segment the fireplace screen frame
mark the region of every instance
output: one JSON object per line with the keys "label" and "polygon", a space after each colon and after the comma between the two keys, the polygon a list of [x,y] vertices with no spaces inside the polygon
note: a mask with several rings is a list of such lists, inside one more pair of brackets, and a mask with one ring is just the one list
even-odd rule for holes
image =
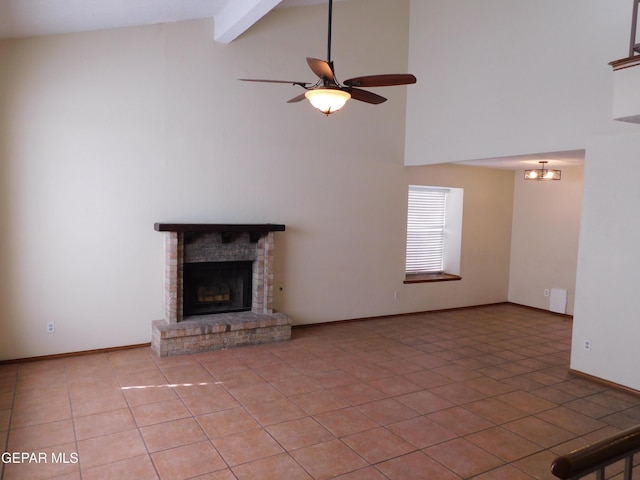
{"label": "fireplace screen frame", "polygon": [[189,317],[225,313],[248,311],[252,310],[252,291],[253,261],[237,260],[239,261],[222,261],[183,263],[183,317]]}

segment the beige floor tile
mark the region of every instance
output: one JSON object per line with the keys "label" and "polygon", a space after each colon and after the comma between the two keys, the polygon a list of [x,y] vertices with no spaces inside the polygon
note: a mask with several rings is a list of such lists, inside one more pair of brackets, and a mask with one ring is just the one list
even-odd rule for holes
{"label": "beige floor tile", "polygon": [[131,409],[126,408],[85,416],[78,416],[74,417],[74,423],[77,440],[81,440],[132,429],[136,427],[136,425],[130,410]]}
{"label": "beige floor tile", "polygon": [[516,391],[497,396],[496,398],[512,406],[529,414],[534,414],[557,407],[555,406],[557,405],[525,391]]}
{"label": "beige floor tile", "polygon": [[422,452],[415,452],[392,459],[377,465],[377,467],[389,480],[423,480],[427,479],[450,480],[460,480],[460,477],[455,474],[439,463]]}
{"label": "beige floor tile", "polygon": [[69,397],[69,390],[65,380],[63,382],[56,384],[46,384],[42,385],[36,383],[31,385],[27,388],[20,388],[15,393],[15,399],[16,405],[24,406],[45,403],[59,403],[68,401]]}
{"label": "beige floor tile", "polygon": [[384,425],[419,416],[419,413],[402,403],[392,398],[389,398],[364,404],[357,406],[358,410],[382,425]]}
{"label": "beige floor tile", "polygon": [[158,452],[151,454],[153,462],[159,474],[161,480],[182,480],[207,474],[226,469],[226,465],[219,454],[209,441],[203,441],[203,442],[192,444]]}
{"label": "beige floor tile", "polygon": [[319,414],[315,416],[315,419],[336,436],[341,437],[368,430],[379,427],[378,423],[360,411],[355,407],[348,407]]}
{"label": "beige floor tile", "polygon": [[193,395],[182,397],[183,404],[188,408],[192,415],[196,416],[228,409],[229,409],[241,406],[234,398],[221,387],[216,385],[219,390],[200,393],[196,393]]}
{"label": "beige floor tile", "polygon": [[121,409],[127,407],[127,403],[123,394],[119,392],[114,393],[107,393],[90,397],[83,397],[82,399],[72,400],[72,408],[74,416],[83,416],[112,411]]}
{"label": "beige floor tile", "polygon": [[501,427],[495,427],[464,437],[469,441],[502,459],[507,462],[511,462],[541,451],[542,447]]}
{"label": "beige floor tile", "polygon": [[271,382],[272,385],[285,396],[293,396],[325,389],[317,380],[310,376],[300,374],[295,376],[288,377],[284,379],[276,380]]}
{"label": "beige floor tile", "polygon": [[495,398],[488,398],[467,404],[464,407],[476,414],[481,416],[498,425],[524,417],[528,414],[504,402]]}
{"label": "beige floor tile", "polygon": [[323,480],[328,479],[366,467],[367,465],[364,459],[339,440],[332,440],[330,441],[293,451],[291,454],[296,461],[316,480]]}
{"label": "beige floor tile", "polygon": [[11,409],[7,409],[3,410],[0,410],[0,431],[5,431],[9,429],[10,422],[11,416]]}
{"label": "beige floor tile", "polygon": [[541,418],[549,422],[573,433],[579,435],[583,435],[593,431],[597,430],[606,426],[606,424],[602,422],[565,407],[557,407],[537,414],[537,417]]}
{"label": "beige floor tile", "polygon": [[428,447],[432,445],[439,444],[458,437],[458,435],[452,432],[423,416],[398,422],[387,426],[387,428],[416,447],[420,449]]}
{"label": "beige floor tile", "polygon": [[284,398],[286,397],[272,385],[268,383],[262,382],[256,384],[226,387],[229,392],[236,400],[244,405],[250,405],[260,403],[266,401]]}
{"label": "beige floor tile", "polygon": [[55,422],[44,423],[20,428],[12,429],[9,433],[9,438],[7,450],[13,452],[34,452],[43,448],[75,442],[75,436],[73,422],[69,419]]}
{"label": "beige floor tile", "polygon": [[122,391],[129,406],[133,407],[147,404],[156,403],[167,400],[175,400],[177,396],[174,388],[169,387],[166,385],[158,385],[146,384],[144,385],[126,386],[122,387]]}
{"label": "beige floor tile", "polygon": [[130,480],[156,480],[159,478],[149,456],[145,454],[138,457],[135,457],[99,466],[82,471],[82,480],[105,480],[109,479]]}
{"label": "beige floor tile", "polygon": [[39,404],[25,405],[17,404],[14,406],[10,424],[11,428],[17,428],[62,420],[71,419],[71,405],[68,399],[59,401],[48,403],[44,402]]}
{"label": "beige floor tile", "polygon": [[234,408],[207,414],[197,417],[198,422],[210,439],[255,429],[260,426],[253,416],[245,409],[241,407]]}
{"label": "beige floor tile", "polygon": [[403,455],[415,450],[415,447],[397,435],[384,428],[380,427],[372,430],[369,430],[341,438],[349,447],[364,458],[371,464],[382,462],[389,459]]}
{"label": "beige floor tile", "polygon": [[427,390],[422,390],[420,391],[411,393],[396,397],[398,401],[411,408],[419,413],[424,414],[432,413],[437,411],[446,409],[454,406],[453,403]]}
{"label": "beige floor tile", "polygon": [[195,419],[191,418],[184,418],[140,428],[140,432],[143,438],[149,452],[153,452],[196,443],[206,440],[207,438],[201,427]]}
{"label": "beige floor tile", "polygon": [[431,413],[426,418],[440,424],[447,429],[459,435],[466,435],[484,430],[494,425],[489,421],[462,407],[455,407]]}
{"label": "beige floor tile", "polygon": [[266,428],[273,438],[288,451],[290,451],[331,440],[335,438],[333,434],[316,421],[310,417],[306,417],[271,426]]}
{"label": "beige floor tile", "polygon": [[458,475],[463,478],[469,478],[495,468],[504,464],[505,462],[492,454],[462,438],[458,438],[428,448],[422,451]]}
{"label": "beige floor tile", "polygon": [[232,467],[267,457],[279,454],[284,452],[281,446],[270,436],[268,432],[262,429],[255,429],[213,439],[212,443],[222,456],[227,464]]}
{"label": "beige floor tile", "polygon": [[388,478],[380,472],[380,471],[373,467],[366,467],[361,469],[359,469],[334,478],[337,480],[387,480]]}
{"label": "beige floor tile", "polygon": [[175,400],[169,400],[155,403],[136,406],[131,408],[136,423],[140,427],[188,417],[192,415],[180,399]]}
{"label": "beige floor tile", "polygon": [[533,442],[546,448],[549,448],[572,439],[575,435],[570,432],[554,425],[539,418],[533,417],[526,417],[501,425],[505,428]]}
{"label": "beige floor tile", "polygon": [[363,382],[357,383],[340,386],[331,389],[331,391],[347,402],[352,405],[358,405],[381,399],[386,398],[385,394],[366,383]]}
{"label": "beige floor tile", "polygon": [[554,454],[548,451],[543,451],[513,463],[513,466],[521,470],[535,478],[541,480],[557,480],[557,477],[550,472],[550,466],[555,458]]}
{"label": "beige floor tile", "polygon": [[320,391],[298,395],[291,397],[291,400],[295,402],[300,408],[310,415],[320,414],[321,413],[343,408],[349,405],[345,399],[341,398],[341,396],[329,390],[322,390]]}
{"label": "beige floor tile", "polygon": [[421,390],[421,387],[406,379],[401,376],[393,375],[395,376],[386,377],[369,381],[367,383],[388,396],[393,397]]}
{"label": "beige floor tile", "polygon": [[238,480],[254,480],[258,479],[263,480],[311,480],[312,478],[287,454],[283,453],[234,467],[233,470]]}
{"label": "beige floor tile", "polygon": [[276,424],[303,417],[307,415],[296,403],[286,398],[273,400],[252,404],[248,409],[252,416],[261,424],[265,426]]}
{"label": "beige floor tile", "polygon": [[522,471],[510,465],[503,466],[474,477],[474,480],[535,480],[534,478]]}
{"label": "beige floor tile", "polygon": [[264,379],[265,381],[272,382],[302,375],[303,374],[289,364],[283,363],[284,362],[262,366],[256,366],[252,367],[252,371]]}
{"label": "beige floor tile", "polygon": [[134,429],[79,441],[78,442],[78,453],[80,460],[82,469],[87,470],[94,467],[111,463],[142,455],[148,453],[139,431]]}

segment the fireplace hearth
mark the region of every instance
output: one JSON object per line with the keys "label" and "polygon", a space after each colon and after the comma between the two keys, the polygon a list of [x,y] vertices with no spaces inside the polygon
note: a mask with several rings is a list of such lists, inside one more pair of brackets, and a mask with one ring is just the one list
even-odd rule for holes
{"label": "fireplace hearth", "polygon": [[165,319],[152,322],[152,348],[160,357],[227,348],[238,346],[290,340],[292,318],[283,313],[273,311],[273,257],[275,232],[286,230],[284,225],[267,224],[249,225],[227,224],[175,224],[155,223],[155,231],[165,232]]}

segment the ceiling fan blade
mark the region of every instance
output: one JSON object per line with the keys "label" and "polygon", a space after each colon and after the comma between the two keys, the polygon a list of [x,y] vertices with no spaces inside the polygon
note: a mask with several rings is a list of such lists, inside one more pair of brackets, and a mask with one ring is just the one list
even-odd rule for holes
{"label": "ceiling fan blade", "polygon": [[294,85],[299,85],[303,87],[305,87],[311,83],[307,82],[289,81],[284,80],[280,80],[260,79],[249,79],[241,78],[240,81],[252,82],[273,83],[289,84]]}
{"label": "ceiling fan blade", "polygon": [[373,75],[357,77],[345,80],[343,83],[346,85],[356,87],[376,87],[387,86],[404,85],[416,83],[416,77],[411,74],[382,74],[380,75]]}
{"label": "ceiling fan blade", "polygon": [[307,57],[307,62],[312,71],[320,78],[324,81],[335,84],[335,79],[332,67],[330,63],[326,61],[314,58]]}
{"label": "ceiling fan blade", "polygon": [[294,103],[299,102],[306,99],[305,94],[306,92],[294,97],[287,101],[287,103]]}
{"label": "ceiling fan blade", "polygon": [[369,91],[363,90],[356,88],[351,88],[346,90],[351,94],[351,98],[364,102],[372,104],[379,104],[384,102],[388,99]]}

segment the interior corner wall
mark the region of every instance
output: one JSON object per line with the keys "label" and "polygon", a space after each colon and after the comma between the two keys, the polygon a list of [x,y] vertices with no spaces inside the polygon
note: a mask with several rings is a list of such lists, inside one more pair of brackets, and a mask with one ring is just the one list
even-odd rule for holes
{"label": "interior corner wall", "polygon": [[448,164],[408,167],[408,184],[458,188],[463,188],[462,236],[460,270],[462,280],[456,281],[419,283],[404,285],[400,295],[404,302],[413,303],[413,311],[418,311],[420,305],[428,305],[428,310],[505,302],[508,298],[510,250],[513,209],[514,171]]}
{"label": "interior corner wall", "polygon": [[509,282],[509,301],[515,303],[547,310],[550,308],[549,297],[544,295],[545,289],[559,288],[567,290],[567,307],[565,313],[572,315],[574,311],[575,290],[579,232],[583,185],[583,166],[562,167],[561,181],[530,181],[524,180],[523,170],[518,171],[515,176],[512,237]]}
{"label": "interior corner wall", "polygon": [[[637,213],[640,197],[638,154],[640,150],[640,132],[632,135],[597,136],[591,139],[587,149],[584,179],[584,191],[576,287],[576,295],[571,362],[572,369],[635,389],[640,391],[640,351],[637,344],[640,333],[638,314],[640,310],[640,296],[637,289],[640,284],[640,256],[637,249],[640,244],[640,224]],[[591,350],[584,350],[584,340],[591,340]]]}
{"label": "interior corner wall", "polygon": [[[610,62],[627,56],[632,3],[627,0],[541,0],[532,2],[456,0],[411,0],[409,69],[424,81],[422,88],[409,90],[406,118],[405,165],[419,165],[580,149],[586,151],[573,322],[572,368],[631,388],[640,389],[637,366],[640,362],[640,351],[634,343],[640,332],[637,320],[639,272],[637,246],[640,242],[634,206],[640,204],[637,184],[638,125],[612,121],[613,77]],[[583,349],[584,339],[592,340],[591,352]]]}

